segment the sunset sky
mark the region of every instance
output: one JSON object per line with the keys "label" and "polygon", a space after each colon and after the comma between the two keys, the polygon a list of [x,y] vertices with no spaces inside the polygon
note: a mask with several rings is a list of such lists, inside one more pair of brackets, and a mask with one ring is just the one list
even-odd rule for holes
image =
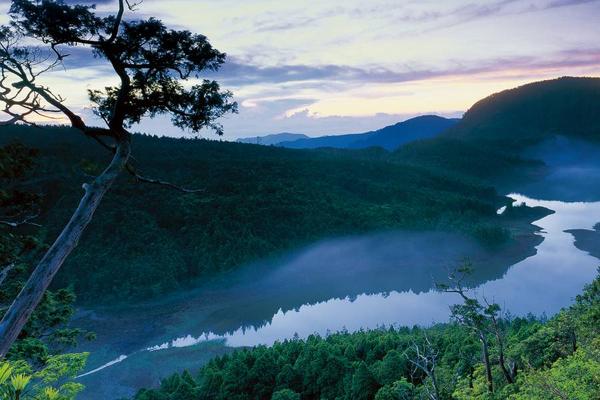
{"label": "sunset sky", "polygon": [[[533,81],[568,75],[600,76],[600,1],[536,0],[443,1],[403,0],[291,0],[279,1],[257,0],[145,0],[138,12],[129,14],[127,18],[158,17],[174,28],[184,28],[206,35],[215,47],[228,54],[228,63],[216,77],[224,87],[233,91],[240,106],[239,114],[223,119],[227,139],[287,131],[313,135],[358,132],[382,127],[416,115],[431,113],[458,117],[475,101],[497,91]],[[86,88],[100,88],[116,79],[103,62],[76,56],[67,61],[66,70],[55,71],[46,81],[66,97],[71,106],[89,115]],[[155,134],[182,135],[163,119],[145,122],[135,129]],[[97,1],[99,12],[115,10],[113,1]],[[0,17],[5,24],[9,2],[0,0]]]}

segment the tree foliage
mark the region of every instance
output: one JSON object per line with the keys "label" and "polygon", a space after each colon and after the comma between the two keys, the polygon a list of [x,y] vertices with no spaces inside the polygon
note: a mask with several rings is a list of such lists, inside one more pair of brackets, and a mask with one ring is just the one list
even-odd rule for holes
{"label": "tree foliage", "polygon": [[75,376],[83,370],[87,356],[86,352],[81,354],[67,354],[50,357],[41,368],[34,370],[30,365],[23,361],[12,361],[0,363],[0,395],[2,399],[9,400],[72,400],[76,398],[77,394],[83,390],[83,385],[74,381]]}

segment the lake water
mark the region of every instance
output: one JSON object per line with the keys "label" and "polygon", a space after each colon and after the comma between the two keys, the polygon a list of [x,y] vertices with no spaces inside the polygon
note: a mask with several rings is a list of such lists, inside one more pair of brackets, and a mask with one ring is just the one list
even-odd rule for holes
{"label": "lake water", "polygon": [[555,212],[535,222],[539,229],[537,247],[523,260],[523,252],[508,249],[500,253],[486,250],[470,239],[455,234],[395,232],[327,240],[282,258],[254,264],[219,284],[215,284],[182,294],[161,303],[142,305],[122,310],[98,310],[81,315],[79,322],[98,333],[98,340],[84,348],[92,352],[87,371],[80,379],[87,387],[85,398],[102,399],[130,396],[138,388],[156,385],[160,379],[184,368],[196,369],[210,358],[241,346],[268,345],[278,340],[345,330],[351,331],[394,325],[426,325],[449,320],[449,305],[459,302],[458,297],[433,290],[434,283],[443,281],[450,270],[461,264],[466,256],[475,266],[471,284],[477,294],[498,303],[515,316],[530,313],[551,315],[570,303],[595,276],[599,260],[576,248],[573,236],[563,231],[570,229],[591,229],[600,219],[600,202],[571,202],[536,200],[517,194],[510,194],[519,203],[547,208]]}

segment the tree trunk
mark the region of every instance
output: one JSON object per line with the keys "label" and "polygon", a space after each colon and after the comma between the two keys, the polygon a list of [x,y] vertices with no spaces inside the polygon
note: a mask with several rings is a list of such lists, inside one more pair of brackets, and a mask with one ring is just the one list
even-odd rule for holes
{"label": "tree trunk", "polygon": [[130,146],[129,137],[125,136],[118,141],[116,149],[110,164],[92,183],[82,185],[85,192],[77,208],[59,236],[40,261],[21,291],[5,314],[0,324],[0,359],[4,358],[43,296],[50,283],[68,256],[77,245],[82,235],[92,218],[104,195],[127,164],[130,154]]}
{"label": "tree trunk", "polygon": [[469,370],[469,388],[472,389],[473,389],[474,374],[474,370],[475,369],[471,368]]}
{"label": "tree trunk", "polygon": [[499,355],[499,365],[506,379],[508,384],[513,384],[514,382],[515,375],[512,375],[507,367],[505,362],[504,351],[504,343],[502,335],[500,331],[500,328],[496,319],[494,315],[492,315],[491,318],[496,338],[498,343]]}
{"label": "tree trunk", "polygon": [[482,344],[483,360],[485,365],[486,371],[486,376],[488,383],[488,390],[491,394],[494,392],[493,385],[493,378],[491,369],[487,339],[485,337],[481,332],[480,335],[480,340]]}
{"label": "tree trunk", "polygon": [[513,376],[507,367],[505,363],[504,352],[504,346],[503,341],[498,332],[499,331],[496,331],[497,341],[498,339],[499,353],[499,364],[507,382],[507,383],[512,384],[514,383],[514,378]]}
{"label": "tree trunk", "polygon": [[436,375],[435,374],[435,370],[432,370],[431,373],[432,387],[433,385],[435,399],[433,400],[440,400],[441,398]]}

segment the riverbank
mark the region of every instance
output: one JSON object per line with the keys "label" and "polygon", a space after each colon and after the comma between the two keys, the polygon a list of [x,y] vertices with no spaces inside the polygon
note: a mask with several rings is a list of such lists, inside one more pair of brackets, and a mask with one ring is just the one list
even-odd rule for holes
{"label": "riverbank", "polygon": [[575,229],[564,231],[571,234],[575,237],[575,246],[581,250],[584,251],[597,258],[600,258],[600,224],[596,224],[593,230],[581,229]]}

